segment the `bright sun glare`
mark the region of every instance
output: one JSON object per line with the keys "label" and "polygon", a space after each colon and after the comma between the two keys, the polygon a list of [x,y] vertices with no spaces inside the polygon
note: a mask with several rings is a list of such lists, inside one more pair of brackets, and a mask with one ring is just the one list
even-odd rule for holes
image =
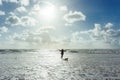
{"label": "bright sun glare", "polygon": [[56,11],[55,10],[55,6],[51,4],[46,3],[44,7],[44,4],[41,8],[40,6],[39,14],[41,18],[47,20],[51,20],[55,18]]}
{"label": "bright sun glare", "polygon": [[54,15],[55,12],[54,7],[46,7],[42,9],[41,8],[41,13],[42,17],[46,19],[50,19],[54,18],[55,14]]}

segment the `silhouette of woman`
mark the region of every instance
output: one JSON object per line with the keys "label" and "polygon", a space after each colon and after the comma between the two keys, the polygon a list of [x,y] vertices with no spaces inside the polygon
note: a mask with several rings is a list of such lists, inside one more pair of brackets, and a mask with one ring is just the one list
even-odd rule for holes
{"label": "silhouette of woman", "polygon": [[61,59],[62,59],[65,51],[66,50],[62,49],[58,51],[62,52],[61,53]]}

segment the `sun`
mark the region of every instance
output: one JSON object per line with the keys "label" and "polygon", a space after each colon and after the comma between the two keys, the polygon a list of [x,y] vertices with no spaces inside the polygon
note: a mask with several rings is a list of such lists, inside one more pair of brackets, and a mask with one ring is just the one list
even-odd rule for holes
{"label": "sun", "polygon": [[46,21],[50,20],[53,20],[56,16],[56,9],[54,5],[50,3],[46,2],[40,2],[39,5],[39,17],[43,19],[44,20],[48,20]]}
{"label": "sun", "polygon": [[55,8],[52,6],[47,6],[43,8],[42,7],[40,11],[40,15],[41,15],[43,19],[53,19],[55,16]]}

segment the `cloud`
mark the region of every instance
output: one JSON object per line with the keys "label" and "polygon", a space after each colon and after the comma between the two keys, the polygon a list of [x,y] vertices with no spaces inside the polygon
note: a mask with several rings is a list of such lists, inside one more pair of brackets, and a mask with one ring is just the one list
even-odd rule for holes
{"label": "cloud", "polygon": [[38,23],[37,22],[34,18],[27,16],[25,16],[19,17],[15,15],[13,15],[9,16],[6,20],[6,23],[11,25],[12,26],[22,26],[26,27],[30,26],[34,26]]}
{"label": "cloud", "polygon": [[[45,46],[46,47],[50,46],[48,45],[52,43],[51,38],[48,32],[43,31],[37,32],[39,31],[34,32],[27,30],[26,32],[26,30],[21,33],[22,34],[14,33],[13,35],[9,36],[9,40],[13,41],[11,42],[16,42],[21,43],[22,42],[27,43],[29,47],[36,48],[42,47],[41,48]],[[22,46],[24,46],[23,44]]]}
{"label": "cloud", "polygon": [[19,23],[23,26],[34,26],[38,23],[37,22],[34,18],[28,16],[25,16],[21,17],[21,23]]}
{"label": "cloud", "polygon": [[82,41],[80,40],[83,40],[82,36],[81,38],[79,32],[74,32],[72,35],[70,42],[71,41],[73,43],[78,43]]}
{"label": "cloud", "polygon": [[69,13],[64,15],[65,22],[66,21],[69,23],[73,23],[77,21],[85,21],[86,17],[82,12],[75,11],[75,12],[70,11]]}
{"label": "cloud", "polygon": [[[117,30],[113,29],[112,28],[113,24],[111,23],[107,23],[106,25],[102,27],[100,24],[96,24],[93,26],[96,26],[92,29],[85,31],[81,31],[80,34],[84,34],[88,35],[91,39],[91,40],[95,41],[102,42],[105,44],[115,45],[115,42],[119,42],[120,36],[120,29]],[[116,44],[116,46],[119,45],[120,47],[120,44]]]}
{"label": "cloud", "polygon": [[105,26],[105,28],[110,28],[114,25],[111,23],[107,23]]}
{"label": "cloud", "polygon": [[0,27],[0,32],[3,33],[4,33],[8,32],[8,28],[4,26],[2,27]]}
{"label": "cloud", "polygon": [[104,30],[101,29],[101,25],[99,24],[94,24],[94,28],[86,31],[80,31],[80,34],[86,34],[87,35],[94,40],[98,40],[102,39],[104,34]]}
{"label": "cloud", "polygon": [[19,0],[19,3],[24,6],[28,6],[30,2],[29,0]]}
{"label": "cloud", "polygon": [[2,0],[0,0],[0,5],[2,5]]}
{"label": "cloud", "polygon": [[94,26],[95,26],[93,30],[89,31],[89,33],[90,31],[92,35],[90,36],[93,37],[97,40],[97,39],[101,39],[102,35],[101,30],[101,25],[99,24],[94,24]]}
{"label": "cloud", "polygon": [[26,8],[23,6],[16,8],[15,11],[17,13],[22,13],[27,12]]}
{"label": "cloud", "polygon": [[40,30],[41,31],[49,32],[50,31],[54,31],[56,28],[53,26],[43,26],[45,27],[41,27]]}
{"label": "cloud", "polygon": [[6,23],[12,25],[12,26],[19,25],[20,21],[20,18],[15,15],[11,15],[13,16],[9,16],[6,20]]}
{"label": "cloud", "polygon": [[61,6],[60,9],[62,11],[66,11],[64,12],[68,11],[68,10],[67,6]]}
{"label": "cloud", "polygon": [[9,2],[19,4],[23,6],[28,6],[30,2],[29,0],[4,0],[2,1]]}
{"label": "cloud", "polygon": [[37,3],[33,5],[33,10],[36,11],[40,11],[40,9],[48,7],[56,8],[55,7],[52,3],[45,1],[38,1]]}
{"label": "cloud", "polygon": [[39,29],[34,31],[33,29],[33,31],[29,30],[25,30],[21,33],[15,33],[9,36],[8,40],[11,40],[9,41],[14,43],[12,44],[17,44],[24,43],[23,45],[20,45],[24,47],[25,45],[24,44],[28,44],[27,45],[26,48],[68,48],[69,44],[69,39],[67,37],[63,37],[61,38],[52,36],[51,31],[52,33],[55,29],[55,27],[51,26],[44,26],[46,27],[42,26],[44,27],[40,28]]}
{"label": "cloud", "polygon": [[0,15],[5,15],[5,12],[0,10]]}
{"label": "cloud", "polygon": [[16,3],[19,1],[17,0],[2,0],[6,2]]}
{"label": "cloud", "polygon": [[94,24],[94,29],[92,29],[84,31],[80,31],[80,34],[83,34],[81,35],[86,34],[86,37],[88,35],[91,39],[96,40],[102,39],[103,35],[102,33],[101,26],[100,24]]}
{"label": "cloud", "polygon": [[34,31],[33,29],[33,31],[29,30],[26,30],[21,33],[15,33],[15,34],[10,36],[9,39],[13,40],[13,42],[22,43],[22,42],[29,45],[27,46],[29,47],[36,48],[40,47],[41,48],[45,47],[43,48],[113,48],[113,44],[114,45],[117,47],[118,46],[119,48],[120,44],[120,40],[119,42],[120,36],[120,30],[115,30],[111,28],[106,29],[105,26],[107,25],[101,26],[101,24],[94,24],[94,28],[92,29],[87,30],[85,31],[75,32],[71,34],[68,36],[62,36],[62,38],[61,38],[57,36],[52,36],[51,31],[52,33],[55,29],[55,27],[51,26],[44,26]]}

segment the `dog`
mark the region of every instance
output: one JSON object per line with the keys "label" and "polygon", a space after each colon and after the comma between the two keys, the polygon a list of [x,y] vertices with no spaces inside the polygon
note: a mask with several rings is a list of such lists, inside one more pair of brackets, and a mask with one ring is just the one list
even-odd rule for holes
{"label": "dog", "polygon": [[65,58],[62,60],[67,61],[68,61],[68,58]]}

